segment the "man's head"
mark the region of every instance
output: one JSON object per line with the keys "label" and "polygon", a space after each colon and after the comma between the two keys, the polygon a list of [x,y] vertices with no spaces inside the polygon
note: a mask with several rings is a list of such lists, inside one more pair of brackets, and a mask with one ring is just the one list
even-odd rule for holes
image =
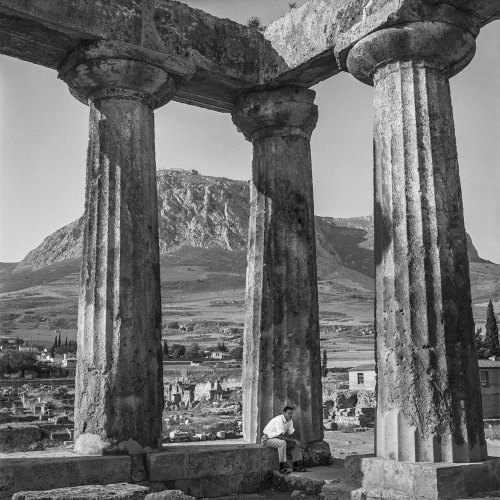
{"label": "man's head", "polygon": [[292,418],[294,413],[294,409],[293,408],[289,406],[285,406],[283,409],[283,415],[286,421],[290,421]]}

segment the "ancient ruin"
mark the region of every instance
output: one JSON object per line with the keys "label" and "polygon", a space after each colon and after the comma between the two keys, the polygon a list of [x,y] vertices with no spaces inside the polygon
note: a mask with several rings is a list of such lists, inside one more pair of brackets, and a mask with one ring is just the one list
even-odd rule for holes
{"label": "ancient ruin", "polygon": [[[90,107],[90,136],[88,152],[84,246],[79,313],[79,351],[76,395],[75,450],[79,455],[125,453],[135,456],[159,449],[163,399],[160,331],[161,323],[154,133],[154,110],[172,100],[231,114],[235,125],[254,147],[247,282],[247,305],[244,360],[244,437],[257,444],[264,424],[287,403],[296,408],[299,433],[312,449],[322,448],[321,383],[310,141],[318,115],[311,86],[344,70],[374,89],[375,220],[377,371],[376,457],[361,459],[357,465],[363,491],[405,491],[409,498],[435,498],[451,483],[455,497],[500,486],[499,461],[487,461],[472,315],[466,241],[449,81],[472,60],[480,27],[500,17],[500,2],[493,0],[311,0],[270,25],[264,33],[169,0],[47,1],[0,0],[0,53],[53,68],[75,97]],[[175,467],[183,452],[147,456],[150,477],[166,477],[161,468]],[[248,452],[261,456],[258,446]]]}

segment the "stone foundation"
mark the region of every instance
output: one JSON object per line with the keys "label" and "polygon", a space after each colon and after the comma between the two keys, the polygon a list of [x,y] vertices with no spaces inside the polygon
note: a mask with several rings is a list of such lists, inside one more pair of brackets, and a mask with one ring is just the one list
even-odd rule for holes
{"label": "stone foundation", "polygon": [[324,441],[316,442],[308,443],[303,451],[303,458],[304,464],[308,467],[313,467],[323,465],[330,465],[332,461],[331,451],[329,445]]}
{"label": "stone foundation", "polygon": [[168,446],[159,452],[140,455],[102,456],[82,456],[69,452],[63,454],[37,453],[28,454],[24,453],[14,454],[0,458],[0,500],[10,500],[14,493],[22,491],[40,491],[86,485],[103,485],[121,483],[128,483],[149,487],[153,491],[176,489],[197,497],[216,497],[234,494],[256,492],[263,488],[272,471],[278,467],[278,456],[276,451],[259,445],[248,444],[220,445],[204,445]]}
{"label": "stone foundation", "polygon": [[371,456],[351,456],[346,459],[346,467],[353,482],[361,486],[356,492],[355,498],[395,500],[403,499],[408,500],[453,499],[463,498],[480,492],[497,490],[500,486],[500,459],[494,458],[475,463],[421,463],[390,460]]}
{"label": "stone foundation", "polygon": [[177,489],[195,497],[215,497],[236,494],[257,492],[262,489],[272,470],[279,466],[277,451],[259,445],[243,444],[230,446],[223,445],[169,446],[161,452],[146,455],[146,469],[150,486],[158,491],[162,489]]}

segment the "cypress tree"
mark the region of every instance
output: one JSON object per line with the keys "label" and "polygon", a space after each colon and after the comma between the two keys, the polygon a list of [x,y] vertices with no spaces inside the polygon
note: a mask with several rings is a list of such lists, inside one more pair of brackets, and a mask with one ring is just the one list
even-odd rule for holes
{"label": "cypress tree", "polygon": [[55,336],[53,347],[56,348],[57,348],[58,341],[57,340],[57,333]]}
{"label": "cypress tree", "polygon": [[68,347],[68,339],[66,336],[65,341],[65,347]]}
{"label": "cypress tree", "polygon": [[326,349],[324,349],[322,355],[322,361],[321,372],[323,377],[326,377],[327,375],[327,353]]}
{"label": "cypress tree", "polygon": [[168,356],[169,350],[167,341],[165,340],[163,344],[163,354],[166,356]]}
{"label": "cypress tree", "polygon": [[498,328],[493,306],[491,298],[488,304],[486,321],[485,330],[485,343],[487,348],[489,352],[489,356],[500,356],[500,345]]}
{"label": "cypress tree", "polygon": [[61,332],[59,332],[58,343],[57,347],[61,347],[62,342],[61,341]]}

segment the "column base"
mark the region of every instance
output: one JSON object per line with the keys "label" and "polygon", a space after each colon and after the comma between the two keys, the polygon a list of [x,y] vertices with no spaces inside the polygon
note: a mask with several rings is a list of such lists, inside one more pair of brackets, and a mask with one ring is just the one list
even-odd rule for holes
{"label": "column base", "polygon": [[421,463],[396,461],[369,456],[351,456],[346,459],[345,466],[348,470],[352,480],[362,487],[355,493],[361,498],[368,500],[382,499],[389,500],[419,500],[454,499],[463,498],[476,493],[492,491],[500,489],[500,458],[490,458],[482,462],[468,463]]}
{"label": "column base", "polygon": [[75,441],[74,452],[81,455],[118,455],[127,454],[131,455],[148,453],[155,450],[148,446],[144,447],[139,443],[131,438],[124,442],[114,443],[104,440],[98,434],[85,433],[81,433]]}
{"label": "column base", "polygon": [[304,463],[307,467],[311,467],[323,465],[330,465],[332,461],[331,451],[329,445],[324,441],[317,442],[311,442],[306,444],[304,449],[302,450]]}

